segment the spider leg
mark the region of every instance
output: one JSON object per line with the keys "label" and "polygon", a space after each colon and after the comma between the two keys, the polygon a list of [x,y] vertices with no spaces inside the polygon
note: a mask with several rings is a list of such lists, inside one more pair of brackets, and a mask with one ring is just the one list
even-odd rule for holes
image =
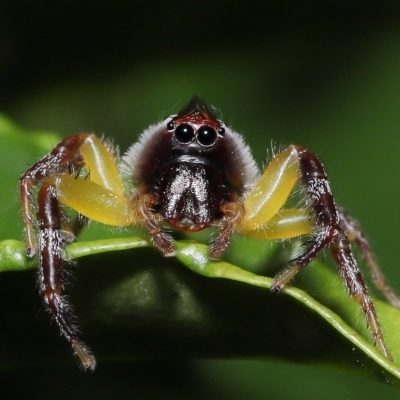
{"label": "spider leg", "polygon": [[362,256],[370,270],[372,279],[375,285],[385,296],[394,307],[400,308],[400,299],[393,289],[387,283],[379,265],[373,253],[370,245],[358,222],[349,216],[339,207],[339,212],[342,225],[344,228],[350,241],[354,241],[360,249]]}
{"label": "spider leg", "polygon": [[25,172],[20,179],[20,193],[22,208],[22,215],[25,227],[27,256],[31,258],[37,253],[37,244],[35,230],[35,226],[34,209],[32,199],[32,190],[35,185],[51,176],[60,173],[70,174],[74,170],[85,166],[90,172],[90,181],[97,183],[109,189],[122,196],[123,194],[123,186],[118,173],[112,149],[106,146],[103,141],[93,134],[79,134],[67,138],[60,142],[50,153],[45,156]]}
{"label": "spider leg", "polygon": [[54,317],[63,335],[69,342],[85,368],[92,370],[95,368],[96,363],[94,358],[90,351],[80,339],[77,329],[70,321],[69,308],[62,295],[63,283],[63,266],[64,262],[63,249],[64,244],[63,240],[61,219],[62,217],[57,196],[57,191],[55,185],[46,182],[41,188],[38,195],[38,217],[40,257],[39,275],[40,279],[40,289],[45,303],[48,310]]}
{"label": "spider leg", "polygon": [[294,145],[298,152],[300,178],[306,190],[309,201],[316,217],[316,223],[319,228],[310,242],[311,246],[303,253],[295,259],[293,264],[285,271],[275,278],[272,290],[277,292],[296,275],[299,271],[316,257],[323,250],[329,246],[350,294],[354,300],[362,306],[368,324],[372,332],[374,341],[379,349],[386,357],[390,358],[389,352],[385,344],[375,308],[370,296],[364,280],[351,251],[351,246],[342,224],[340,214],[332,195],[327,177],[322,164],[316,156],[306,149]]}
{"label": "spider leg", "polygon": [[138,212],[141,217],[140,220],[146,227],[151,237],[151,240],[155,247],[160,250],[163,255],[167,257],[174,256],[176,253],[176,249],[174,245],[172,236],[162,230],[158,224],[152,211],[152,207],[157,203],[157,197],[155,194],[147,193],[147,191],[141,188],[137,197],[137,208]]}
{"label": "spider leg", "polygon": [[209,247],[209,254],[210,258],[215,259],[219,259],[223,254],[229,245],[230,239],[237,226],[240,222],[244,214],[244,207],[242,203],[233,201],[231,202],[223,202],[221,206],[221,210],[224,216],[222,222],[222,226],[219,232],[217,237],[214,241]]}
{"label": "spider leg", "polygon": [[[223,214],[222,226],[215,241],[209,246],[209,254],[211,259],[219,259],[223,254],[228,246],[233,232],[237,230],[250,237],[262,239],[277,239],[288,238],[309,233],[312,229],[309,212],[305,210],[289,209],[278,211],[285,202],[298,178],[296,165],[297,161],[293,156],[294,152],[290,149],[284,154],[272,161],[252,192],[246,199],[244,204],[238,201],[222,202],[221,210]],[[259,203],[260,193],[264,201]],[[284,176],[288,180],[282,180]],[[272,186],[271,182],[276,182]]]}
{"label": "spider leg", "polygon": [[274,157],[269,164],[262,175],[246,198],[244,203],[245,213],[240,225],[240,230],[248,232],[257,230],[268,223],[278,212],[286,202],[299,177],[298,170],[298,155],[295,147],[291,146]]}
{"label": "spider leg", "polygon": [[[63,266],[65,262],[64,248],[67,241],[71,241],[74,235],[82,226],[71,225],[67,215],[60,210],[60,203],[69,206],[81,215],[110,225],[125,226],[135,222],[135,210],[126,199],[116,164],[116,156],[111,146],[92,134],[79,134],[63,140],[48,154],[31,167],[20,179],[20,188],[22,207],[22,212],[26,233],[27,257],[33,257],[39,249],[39,265],[40,289],[48,310],[54,317],[63,335],[69,342],[85,368],[94,370],[96,362],[90,351],[80,340],[77,329],[71,321],[72,314],[63,297]],[[44,182],[38,194],[37,220],[34,219],[35,209],[32,198],[33,187],[44,180]],[[84,167],[89,171],[86,177],[74,172]],[[35,235],[35,221],[37,221],[39,232],[39,248]]]}
{"label": "spider leg", "polygon": [[377,316],[374,304],[368,292],[368,290],[361,272],[352,253],[350,243],[345,233],[343,232],[334,236],[331,244],[330,245],[332,254],[339,268],[340,272],[353,299],[361,305],[366,317],[367,323],[371,330],[374,342],[378,348],[387,358],[392,358],[384,341],[383,335]]}
{"label": "spider leg", "polygon": [[317,230],[314,236],[310,241],[311,245],[299,256],[295,259],[293,264],[285,271],[275,278],[274,290],[278,291],[296,275],[299,271],[316,257],[330,244],[335,236],[339,234],[343,234],[343,229],[340,222],[340,216],[332,195],[327,177],[322,164],[316,156],[309,151],[298,146],[289,146],[296,151],[298,162],[298,175],[307,193],[307,197],[315,216],[315,222],[317,226]]}
{"label": "spider leg", "polygon": [[85,134],[73,136],[62,141],[48,154],[26,171],[20,178],[20,193],[22,209],[22,215],[25,227],[27,257],[34,257],[37,252],[37,243],[35,230],[34,228],[35,224],[34,209],[32,201],[32,190],[35,185],[63,169],[67,169],[72,164],[79,167],[82,163],[82,158],[78,156],[80,147],[89,135]]}
{"label": "spider leg", "polygon": [[244,206],[245,212],[237,227],[238,231],[250,237],[262,239],[283,239],[311,233],[314,229],[315,223],[314,219],[308,208],[294,209],[284,209],[283,207],[299,179],[299,160],[298,151],[295,146],[290,146],[274,157],[268,165],[264,172],[244,201]]}
{"label": "spider leg", "polygon": [[254,230],[246,230],[240,226],[239,228],[240,232],[247,236],[254,238],[267,240],[280,239],[287,239],[312,233],[314,229],[313,227],[314,223],[313,219],[308,209],[282,209],[265,224]]}

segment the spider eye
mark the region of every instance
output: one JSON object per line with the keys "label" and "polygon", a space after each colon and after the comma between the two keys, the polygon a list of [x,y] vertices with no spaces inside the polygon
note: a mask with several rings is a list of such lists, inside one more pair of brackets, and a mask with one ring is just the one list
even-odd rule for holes
{"label": "spider eye", "polygon": [[168,122],[167,125],[167,130],[170,131],[174,130],[175,129],[175,125],[173,121],[172,120]]}
{"label": "spider eye", "polygon": [[188,143],[192,141],[195,135],[194,134],[194,130],[192,126],[188,124],[183,123],[176,128],[175,132],[175,136],[178,141],[179,142],[183,144]]}
{"label": "spider eye", "polygon": [[225,129],[224,127],[220,127],[217,132],[220,136],[223,136],[225,133]]}
{"label": "spider eye", "polygon": [[217,134],[215,130],[215,129],[210,126],[204,125],[199,128],[197,132],[197,139],[200,144],[204,146],[211,146],[216,143],[217,138]]}

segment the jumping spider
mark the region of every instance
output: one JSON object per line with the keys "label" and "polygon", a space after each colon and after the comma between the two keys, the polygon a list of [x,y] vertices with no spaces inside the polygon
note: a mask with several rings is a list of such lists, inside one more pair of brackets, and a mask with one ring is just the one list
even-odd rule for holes
{"label": "jumping spider", "polygon": [[[146,129],[120,160],[116,149],[106,140],[91,134],[78,134],[64,139],[48,154],[26,171],[19,180],[23,220],[25,225],[27,257],[32,258],[39,252],[40,290],[47,308],[86,369],[95,369],[95,357],[81,340],[64,299],[62,275],[64,263],[64,247],[76,234],[78,229],[73,229],[61,205],[77,210],[80,217],[115,226],[142,226],[146,228],[155,247],[166,256],[174,256],[175,248],[172,236],[160,229],[160,222],[164,221],[174,228],[188,232],[196,232],[213,225],[218,227],[217,237],[209,246],[209,257],[216,260],[223,255],[234,232],[261,239],[283,239],[312,234],[302,253],[294,259],[286,269],[275,277],[272,291],[278,292],[304,267],[325,249],[329,247],[350,294],[362,307],[376,346],[386,357],[390,357],[373,303],[351,250],[350,240],[356,243],[370,268],[376,285],[394,305],[399,306],[400,301],[386,283],[363,232],[355,221],[343,212],[335,203],[324,168],[317,156],[303,147],[292,145],[272,158],[263,174],[259,173],[249,148],[239,134],[229,128],[208,108],[200,97],[194,96],[180,112]],[[302,186],[308,207],[285,208],[286,201],[297,184]],[[37,199],[37,207],[33,204],[32,189],[40,183]],[[130,180],[131,186],[125,186],[124,180]]]}

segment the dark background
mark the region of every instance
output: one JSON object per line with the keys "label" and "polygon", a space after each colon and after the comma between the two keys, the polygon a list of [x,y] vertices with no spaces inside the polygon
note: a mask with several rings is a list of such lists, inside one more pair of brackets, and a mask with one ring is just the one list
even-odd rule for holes
{"label": "dark background", "polygon": [[[363,224],[391,283],[400,291],[400,270],[397,265],[400,178],[399,174],[400,82],[400,9],[398,2],[356,1],[257,1],[245,3],[219,0],[198,2],[170,1],[119,1],[2,2],[0,6],[0,110],[26,128],[56,131],[65,136],[79,131],[93,131],[115,137],[123,152],[145,127],[178,110],[194,94],[201,94],[222,112],[223,120],[245,135],[261,165],[273,140],[278,148],[291,143],[301,144],[316,152],[324,162],[338,200]],[[0,378],[6,398],[126,398],[205,398],[228,399],[295,398],[302,392],[306,398],[327,398],[371,399],[380,396],[395,398],[397,391],[386,386],[326,369],[269,362],[240,361],[154,362],[103,366],[93,375],[80,373],[74,367],[6,372]]]}

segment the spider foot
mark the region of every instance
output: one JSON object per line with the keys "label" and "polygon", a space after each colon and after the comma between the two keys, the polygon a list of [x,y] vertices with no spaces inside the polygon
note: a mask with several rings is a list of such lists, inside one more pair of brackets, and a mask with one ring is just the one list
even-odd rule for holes
{"label": "spider foot", "polygon": [[280,292],[283,287],[279,285],[276,281],[272,281],[274,282],[272,283],[270,289],[271,293],[275,294],[279,294]]}
{"label": "spider foot", "polygon": [[160,250],[165,257],[172,257],[176,255],[176,250],[172,237],[164,232],[160,231],[158,233],[154,234],[151,238],[152,242],[156,248]]}
{"label": "spider foot", "polygon": [[26,254],[27,258],[33,258],[37,253],[37,248],[27,248],[26,250]]}
{"label": "spider foot", "polygon": [[387,358],[393,361],[393,358],[385,343],[382,335],[378,333],[379,334],[374,333],[373,336],[373,340],[374,344],[383,355]]}
{"label": "spider foot", "polygon": [[76,238],[73,232],[66,230],[62,230],[61,235],[62,233],[63,242],[69,244],[74,242]]}
{"label": "spider foot", "polygon": [[270,289],[272,293],[278,293],[282,290],[284,286],[292,280],[296,274],[300,271],[301,267],[300,265],[296,263],[288,267],[287,269],[280,273],[276,275]]}
{"label": "spider foot", "polygon": [[29,230],[26,230],[26,242],[25,246],[26,250],[26,254],[27,258],[32,258],[37,254],[38,250],[38,246],[37,242],[36,237],[32,236],[32,232],[31,234]]}
{"label": "spider foot", "polygon": [[212,259],[216,260],[221,258],[228,246],[229,245],[230,237],[225,235],[219,235],[215,241],[209,246],[209,255],[210,259]]}
{"label": "spider foot", "polygon": [[71,341],[71,345],[75,353],[81,361],[82,365],[86,371],[87,370],[94,371],[94,370],[96,366],[96,362],[95,358],[92,354],[91,352],[84,343],[76,339],[75,339]]}

